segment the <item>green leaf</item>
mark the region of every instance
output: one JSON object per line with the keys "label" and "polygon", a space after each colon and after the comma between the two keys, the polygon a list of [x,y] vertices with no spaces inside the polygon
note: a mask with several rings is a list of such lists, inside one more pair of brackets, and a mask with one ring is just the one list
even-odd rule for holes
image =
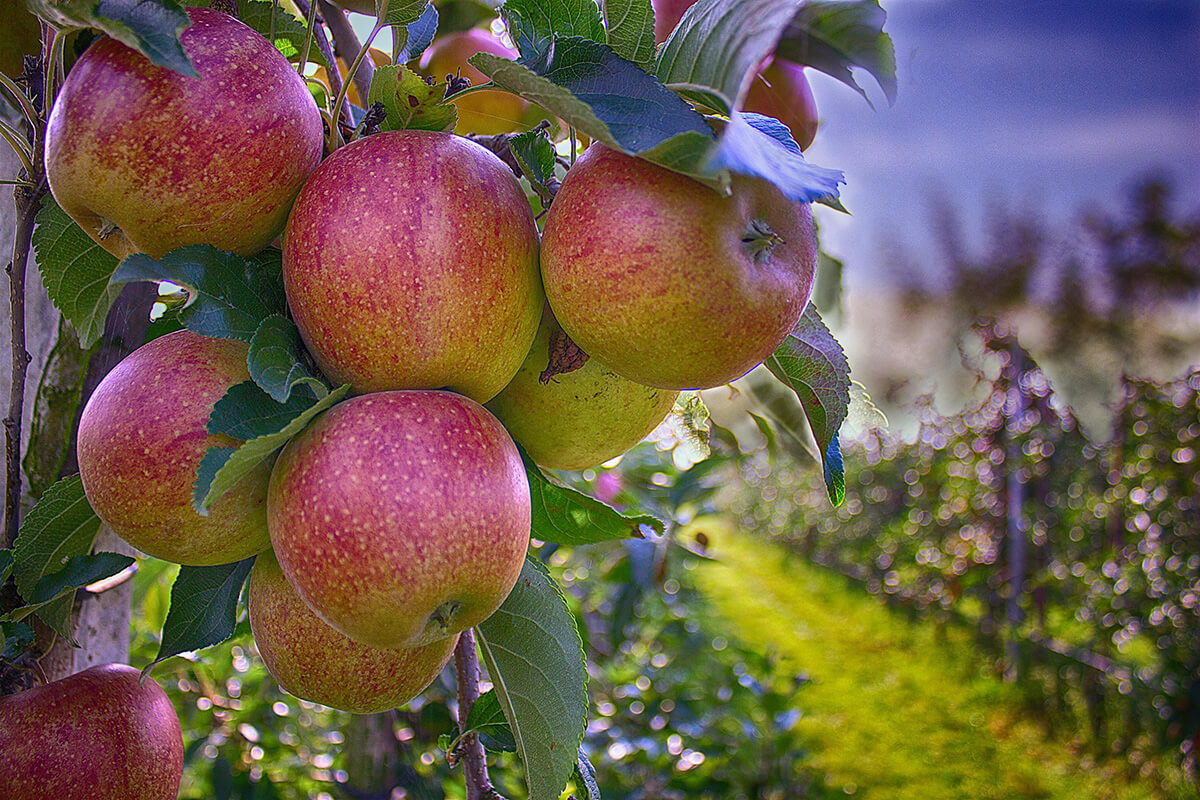
{"label": "green leaf", "polygon": [[601,795],[593,765],[581,749],[578,755],[574,775],[578,790],[583,792],[582,800],[601,800]]}
{"label": "green leaf", "polygon": [[516,750],[515,738],[506,719],[495,689],[481,695],[472,705],[466,723],[465,733],[476,732],[489,750],[511,752]]}
{"label": "green leaf", "polygon": [[[308,407],[275,433],[263,435],[247,441],[227,456],[213,455],[214,450],[219,451],[228,448],[209,448],[202,461],[194,491],[194,504],[199,514],[206,514],[216,500],[252,471],[272,459],[277,451],[302,430],[313,418],[345,397],[351,388],[348,383],[331,392]],[[206,461],[209,469],[218,466],[210,475],[204,470]]]}
{"label": "green leaf", "polygon": [[24,623],[12,622],[0,623],[0,659],[11,661],[18,657],[28,646],[34,642],[35,636],[33,629]]}
{"label": "green leaf", "polygon": [[[238,0],[239,18],[242,22],[273,42],[275,46],[289,61],[298,62],[303,52],[308,35],[308,30],[305,22],[292,14],[281,4],[274,3],[269,0]],[[318,48],[314,46],[309,48],[308,61],[328,67]]]}
{"label": "green leaf", "polygon": [[676,28],[658,52],[657,75],[662,82],[681,91],[684,95],[722,114],[727,114],[740,106],[762,61],[773,51],[780,36],[801,5],[802,0],[698,0],[684,15]]}
{"label": "green leaf", "polygon": [[251,380],[231,386],[222,398],[215,404],[207,425],[207,432],[214,434],[225,434],[241,440],[247,440],[278,432],[305,410],[313,403],[313,398],[298,393],[281,405]]}
{"label": "green leaf", "polygon": [[514,588],[499,610],[476,628],[482,657],[514,736],[525,770],[530,800],[557,800],[574,769],[586,722],[588,702],[586,687],[587,679],[582,642],[562,592],[540,563],[528,557]]}
{"label": "green leaf", "polygon": [[661,520],[649,515],[625,516],[610,506],[586,494],[552,481],[522,452],[530,487],[532,506],[531,536],[542,541],[570,545],[589,544],[605,541],[634,538],[644,538],[641,528],[645,525],[661,535],[666,528]]}
{"label": "green leaf", "polygon": [[490,77],[497,85],[521,96],[563,119],[578,130],[608,146],[633,154],[650,150],[676,135],[689,132],[711,137],[712,133],[704,118],[677,95],[632,63],[618,56],[608,45],[577,37],[558,38],[544,58],[524,64],[481,52],[467,60]]}
{"label": "green leaf", "polygon": [[839,185],[845,182],[843,172],[812,165],[806,161],[786,126],[773,118],[757,114],[734,112],[724,129],[707,164],[708,171],[723,170],[761,178],[773,184],[788,198],[798,203],[810,203],[821,198],[838,197]]}
{"label": "green leaf", "polygon": [[549,185],[554,177],[556,151],[545,130],[536,129],[513,135],[509,140],[510,150],[536,193],[546,201],[552,196]]}
{"label": "green leaf", "polygon": [[263,261],[254,259],[247,260],[235,254],[222,251],[209,245],[193,245],[174,249],[158,261],[143,253],[130,255],[122,261],[112,278],[112,284],[122,284],[134,281],[168,281],[183,288],[188,294],[188,302],[179,312],[179,320],[186,328],[205,336],[238,339],[249,343],[263,320],[272,315],[284,313],[286,308],[276,304],[280,295],[262,291],[267,280],[259,271],[264,270]]}
{"label": "green leaf", "polygon": [[[400,64],[407,63],[420,58],[424,51],[430,46],[438,33],[439,15],[436,7],[431,4],[426,7],[417,21],[408,25],[406,29],[406,41],[401,45],[400,50],[394,63]],[[394,42],[397,35],[394,33]]]}
{"label": "green leaf", "polygon": [[891,39],[883,30],[887,15],[877,0],[809,0],[799,11],[784,31],[776,52],[778,56],[825,72],[856,90],[866,98],[865,92],[855,79],[850,67],[863,68],[876,79],[891,105],[895,102],[897,91],[895,52]]}
{"label": "green leaf", "polygon": [[279,403],[286,403],[297,386],[305,386],[317,399],[328,393],[328,388],[306,351],[295,323],[289,318],[277,313],[263,320],[251,340],[248,356],[248,367],[252,380]]}
{"label": "green leaf", "polygon": [[[208,510],[205,501],[211,491],[216,475],[226,464],[238,448],[226,446],[215,446],[207,449],[197,468],[197,476],[193,486],[193,507],[202,516],[207,516]],[[208,505],[215,501],[215,497]]]}
{"label": "green leaf", "polygon": [[376,0],[376,15],[380,23],[392,26],[407,26],[419,20],[428,5],[428,0]]}
{"label": "green leaf", "polygon": [[[101,523],[87,502],[80,477],[76,475],[60,480],[49,488],[24,518],[14,545],[12,571],[18,592],[25,601],[31,600],[37,585],[43,578],[64,568],[72,558],[87,554],[90,550]],[[51,627],[61,633],[67,630],[72,606],[72,598],[59,598],[40,609],[37,614]]]}
{"label": "green leaf", "polygon": [[179,36],[191,22],[182,6],[175,0],[85,0],[26,0],[29,10],[58,27],[92,28],[103,32],[143,54],[153,63],[191,77],[199,77],[182,46]]}
{"label": "green leaf", "polygon": [[109,281],[117,267],[119,261],[99,245],[58,206],[48,193],[37,216],[32,242],[39,270],[50,299],[62,315],[67,318],[76,331],[82,348],[91,348],[101,337],[108,312],[120,291],[120,285],[113,286]]}
{"label": "green leaf", "polygon": [[0,549],[0,583],[7,581],[10,575],[13,562],[13,554],[11,549]]}
{"label": "green leaf", "polygon": [[[30,596],[27,604],[10,612],[5,616],[6,620],[16,621],[36,612],[41,616],[40,609],[61,600],[73,601],[75,590],[116,574],[129,567],[135,562],[133,557],[119,553],[102,552],[71,557],[62,569],[39,580]],[[68,624],[53,627],[58,634],[68,639],[75,646],[73,634]]]}
{"label": "green leaf", "polygon": [[147,674],[154,665],[172,656],[218,644],[233,636],[236,626],[236,608],[239,596],[255,559],[249,558],[242,561],[223,565],[203,567],[182,566],[172,587],[170,606],[162,632],[160,648],[153,662],[144,669],[143,675]]}
{"label": "green leaf", "polygon": [[594,0],[507,0],[499,11],[524,62],[536,58],[548,50],[555,39],[572,36],[585,38],[598,43],[606,41],[606,35],[599,9]]}
{"label": "green leaf", "polygon": [[422,76],[401,64],[377,67],[368,93],[368,106],[381,101],[387,114],[380,126],[381,130],[400,130],[409,129],[439,131],[452,131],[457,122],[457,109],[453,104],[445,102],[446,83]]}
{"label": "green leaf", "polygon": [[603,0],[603,13],[607,31],[607,42],[617,54],[651,73],[655,72],[655,14],[650,0]]}
{"label": "green leaf", "polygon": [[844,498],[844,473],[837,436],[848,410],[850,398],[849,366],[842,348],[825,325],[816,309],[810,304],[795,328],[764,364],[773,375],[796,394],[802,405],[825,466],[827,488],[834,505],[840,504]]}

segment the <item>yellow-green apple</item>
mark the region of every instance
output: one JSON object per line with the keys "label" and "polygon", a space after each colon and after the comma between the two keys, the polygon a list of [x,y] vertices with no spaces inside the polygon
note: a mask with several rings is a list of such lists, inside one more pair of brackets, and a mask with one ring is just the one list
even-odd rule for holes
{"label": "yellow-green apple", "polygon": [[209,434],[205,429],[213,406],[231,386],[250,379],[247,367],[247,345],[235,340],[207,338],[183,329],[152,340],[125,358],[106,375],[87,402],[78,427],[77,456],[85,494],[96,514],[130,545],[154,557],[187,565],[216,565],[241,560],[267,548],[266,493],[271,465],[263,464],[215,502],[206,518],[195,512],[192,500],[198,464],[210,446],[237,446],[240,441],[224,434]]}
{"label": "yellow-green apple", "polygon": [[745,110],[776,118],[788,127],[801,150],[807,149],[815,138],[819,122],[814,98],[803,68],[799,65],[783,59],[768,59],[767,64],[754,78],[744,104]]}
{"label": "yellow-green apple", "polygon": [[556,469],[581,469],[594,466],[623,453],[650,433],[667,416],[679,392],[651,388],[620,377],[595,358],[587,358],[578,368],[552,375],[550,352],[562,353],[565,334],[547,308],[530,352],[513,380],[487,406],[503,423],[513,437],[537,464]]}
{"label": "yellow-green apple", "polygon": [[321,116],[303,80],[270,41],[232,17],[212,9],[188,8],[191,23],[180,39],[200,77],[190,77],[152,64],[145,56],[111,38],[100,39],[87,49],[71,70],[53,106],[47,126],[45,154],[48,181],[55,200],[92,237],[118,258],[137,251],[158,257],[180,246],[203,243],[246,256],[260,250],[280,233],[297,192],[321,158],[323,130]]}
{"label": "yellow-green apple", "polygon": [[23,55],[39,56],[41,49],[41,27],[38,18],[28,11],[22,2],[0,2],[0,71],[11,78],[20,78],[23,73]]}
{"label": "yellow-green apple", "polygon": [[282,688],[299,698],[359,714],[376,713],[404,705],[426,688],[439,674],[452,655],[458,635],[443,638],[429,644],[406,648],[374,648],[355,642],[326,624],[304,603],[284,575],[271,550],[257,556],[247,587],[249,621],[258,650],[267,668]]}
{"label": "yellow-green apple", "polygon": [[529,488],[519,453],[501,423],[477,402],[445,391],[389,391],[355,397],[332,408],[286,446],[275,465],[268,495],[268,520],[273,548],[283,571],[302,599],[328,624],[360,644],[381,648],[410,647],[445,639],[488,618],[506,598],[520,573],[529,539],[531,512]]}
{"label": "yellow-green apple", "polygon": [[764,359],[781,343],[803,313],[814,284],[817,244],[809,205],[791,202],[770,182],[734,175],[731,196],[725,197],[694,180],[645,161],[593,144],[569,171],[547,215],[542,246],[542,273],[549,304],[566,333],[586,352],[626,379],[662,389],[706,388],[735,380]]}
{"label": "yellow-green apple", "polygon": [[508,383],[525,357],[537,328],[543,301],[538,270],[537,229],[524,194],[511,170],[487,149],[453,134],[419,131],[377,133],[342,148],[321,165],[300,193],[288,222],[284,242],[283,273],[288,302],[305,343],[329,378],[350,383],[359,391],[448,388],[485,403]]}
{"label": "yellow-green apple", "polygon": [[[436,39],[422,56],[420,67],[425,74],[437,80],[444,80],[448,74],[468,79],[474,85],[490,82],[490,78],[468,62],[468,58],[480,52],[515,60],[519,54],[486,29],[474,28],[469,30],[451,33]],[[455,131],[460,134],[472,133],[484,135],[493,135],[519,130],[529,104],[519,96],[500,89],[473,93],[452,101],[459,112]]]}
{"label": "yellow-green apple", "polygon": [[110,664],[91,668],[59,680],[12,695],[0,697],[0,798],[13,800],[176,800],[184,763],[180,721],[168,697],[154,680],[140,681],[140,671],[126,665]]}

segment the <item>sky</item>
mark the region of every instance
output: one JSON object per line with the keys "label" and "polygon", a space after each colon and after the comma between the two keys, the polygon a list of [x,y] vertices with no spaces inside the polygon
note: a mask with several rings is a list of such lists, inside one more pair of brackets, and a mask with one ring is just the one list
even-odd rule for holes
{"label": "sky", "polygon": [[848,179],[842,198],[854,216],[821,212],[823,247],[845,260],[847,288],[886,286],[895,282],[886,257],[890,245],[900,244],[921,259],[937,259],[928,235],[931,196],[942,195],[958,206],[967,222],[978,222],[985,202],[992,198],[1039,207],[1054,220],[1069,221],[1084,207],[1120,208],[1125,188],[1149,172],[1171,178],[1182,207],[1200,211],[1200,0],[883,0],[897,57],[899,97],[890,109],[868,74],[859,77],[879,109],[874,110],[855,92],[825,75],[809,73],[823,125],[807,155],[811,162],[844,170]]}

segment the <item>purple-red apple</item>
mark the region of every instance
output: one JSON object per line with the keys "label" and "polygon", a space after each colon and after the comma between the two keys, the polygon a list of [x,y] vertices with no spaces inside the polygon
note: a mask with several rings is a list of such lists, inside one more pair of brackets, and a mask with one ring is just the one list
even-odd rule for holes
{"label": "purple-red apple", "polygon": [[508,383],[524,359],[538,327],[543,300],[538,271],[538,233],[527,200],[510,168],[484,147],[452,134],[418,131],[399,131],[374,134],[340,149],[317,169],[296,200],[285,234],[283,273],[288,302],[303,338],[325,374],[337,382],[349,382],[359,391],[448,388],[485,403]]}
{"label": "purple-red apple", "polygon": [[444,391],[390,391],[356,397],[336,405],[286,446],[275,465],[268,495],[268,520],[273,548],[283,571],[302,599],[328,624],[360,644],[381,648],[410,647],[445,639],[488,618],[508,596],[520,572],[528,545],[531,517],[529,486],[520,456],[505,428],[486,409],[465,397]]}
{"label": "purple-red apple", "polygon": [[270,471],[268,463],[249,474],[213,505],[208,516],[201,517],[192,506],[197,467],[209,446],[238,446],[239,440],[205,431],[212,408],[230,386],[249,380],[246,344],[235,340],[207,338],[183,329],[152,340],[125,358],[106,375],[87,402],[80,420],[76,452],[85,493],[96,514],[130,545],[154,557],[187,565],[216,565],[241,560],[269,547],[266,525],[266,492]]}
{"label": "purple-red apple", "polygon": [[652,5],[655,15],[655,41],[660,44],[666,40],[687,11],[697,0],[652,0]]}
{"label": "purple-red apple", "polygon": [[487,405],[534,461],[545,467],[561,469],[581,469],[594,466],[623,453],[641,440],[662,422],[673,406],[679,392],[651,388],[620,377],[595,358],[588,358],[581,367],[541,379],[550,362],[551,341],[559,342],[564,333],[547,308],[530,352],[513,380]]}
{"label": "purple-red apple", "polygon": [[322,118],[302,78],[270,41],[232,17],[208,8],[187,9],[192,22],[180,39],[200,77],[189,77],[153,64],[142,54],[109,37],[93,43],[73,66],[53,106],[47,126],[45,154],[47,177],[55,200],[92,237],[118,258],[139,251],[158,258],[176,247],[201,243],[245,255],[259,251],[281,232],[293,199],[321,158],[323,135]]}
{"label": "purple-red apple", "polygon": [[[425,74],[439,81],[445,80],[447,75],[454,75],[469,79],[473,85],[488,83],[490,78],[467,61],[470,57],[481,52],[509,59],[517,59],[518,53],[487,30],[475,28],[438,37],[423,54],[420,67]],[[512,132],[520,129],[522,120],[529,105],[524,99],[507,91],[498,90],[475,92],[452,101],[459,111],[455,131],[460,134],[472,133],[490,135]]]}
{"label": "purple-red apple", "polygon": [[267,668],[282,688],[298,698],[359,714],[376,713],[404,705],[426,688],[438,675],[451,656],[459,636],[449,636],[426,645],[394,649],[373,648],[355,642],[326,624],[304,603],[284,575],[273,553],[269,550],[257,556],[247,587],[249,622],[259,652]]}
{"label": "purple-red apple", "polygon": [[815,138],[819,122],[814,98],[803,67],[787,60],[774,58],[755,76],[744,103],[745,110],[776,118],[789,128],[801,150],[807,149]]}
{"label": "purple-red apple", "polygon": [[167,695],[154,680],[139,682],[140,671],[125,665],[111,664],[93,667],[59,680],[0,699],[0,797],[10,800],[176,800],[184,763],[180,721]]}
{"label": "purple-red apple", "polygon": [[548,214],[542,242],[542,273],[547,297],[556,318],[575,343],[619,375],[647,386],[676,390],[717,386],[740,377],[773,352],[800,318],[813,288],[817,251],[814,225],[809,205],[791,202],[770,182],[734,175],[731,196],[725,197],[694,180],[645,161],[593,144],[569,171]]}

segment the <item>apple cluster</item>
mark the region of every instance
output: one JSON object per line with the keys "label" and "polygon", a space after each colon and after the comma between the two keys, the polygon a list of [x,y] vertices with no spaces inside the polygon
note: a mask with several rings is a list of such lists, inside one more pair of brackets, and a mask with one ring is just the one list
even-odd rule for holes
{"label": "apple cluster", "polygon": [[728,197],[641,159],[593,143],[567,172],[540,232],[517,177],[497,156],[471,139],[450,133],[395,130],[361,137],[323,158],[323,120],[304,82],[270,42],[232,17],[210,9],[193,9],[181,40],[200,77],[169,72],[111,38],[93,43],[69,73],[49,118],[45,149],[48,180],[57,203],[109,252],[158,256],[198,242],[247,256],[281,240],[287,305],[306,347],[327,379],[352,386],[353,396],[332,407],[200,515],[192,504],[197,468],[210,447],[237,447],[241,441],[206,429],[214,405],[231,387],[249,380],[247,344],[181,330],[147,342],[113,369],[90,397],[79,423],[77,453],[84,490],[96,514],[128,543],[151,556],[195,567],[255,558],[248,589],[250,624],[264,663],[283,688],[301,698],[362,714],[392,708],[422,692],[447,663],[461,632],[489,618],[509,594],[523,566],[530,534],[531,496],[519,444],[537,465],[567,470],[593,466],[623,453],[663,421],[681,391],[734,381],[769,355],[797,323],[812,291],[817,246],[811,212],[763,181],[735,177]]}

